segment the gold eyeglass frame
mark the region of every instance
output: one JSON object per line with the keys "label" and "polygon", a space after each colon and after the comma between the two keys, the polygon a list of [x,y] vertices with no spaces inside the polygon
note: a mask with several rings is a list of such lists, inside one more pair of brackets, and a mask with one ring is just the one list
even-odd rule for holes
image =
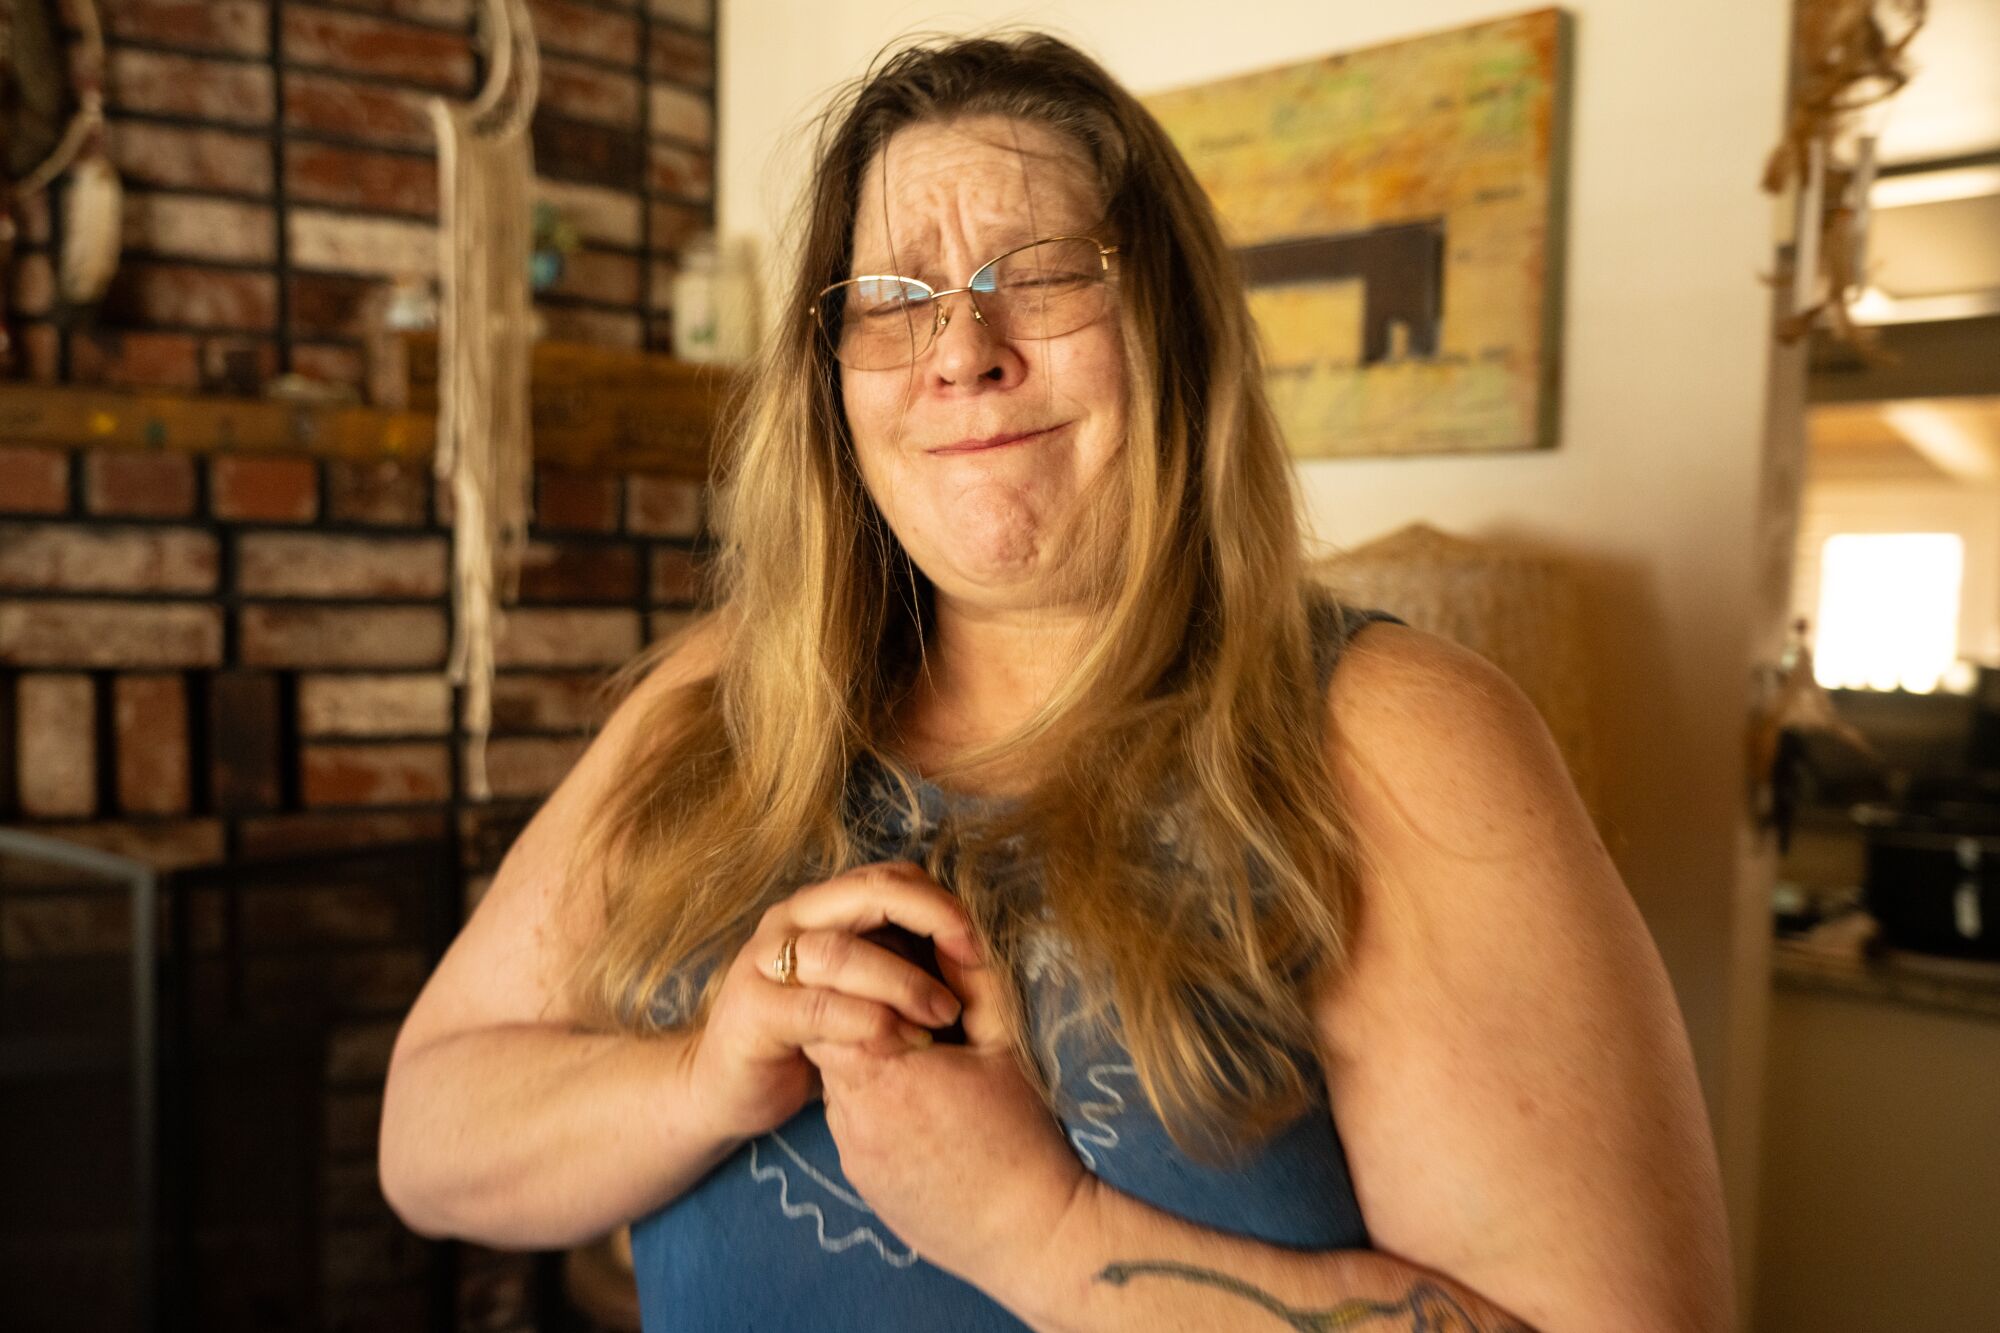
{"label": "gold eyeglass frame", "polygon": [[[901,369],[918,361],[929,351],[948,324],[950,317],[945,308],[944,297],[966,293],[975,321],[992,328],[978,305],[976,282],[979,275],[1015,254],[1048,243],[1073,240],[1086,242],[1096,248],[1102,276],[1110,273],[1109,257],[1120,252],[1119,245],[1106,246],[1090,235],[1066,234],[1039,238],[1007,250],[978,266],[960,288],[938,290],[919,279],[899,274],[864,274],[827,285],[816,294],[807,313],[808,318],[826,341],[835,358],[839,360],[839,343],[834,331],[827,329],[821,314],[824,298],[836,289],[864,282],[889,280],[920,287],[928,293],[934,309],[929,335],[920,347],[914,347],[909,361],[872,369]],[[1034,335],[1034,340],[1065,336],[1061,334]],[[1011,337],[1025,337],[1030,335],[1005,335]]]}

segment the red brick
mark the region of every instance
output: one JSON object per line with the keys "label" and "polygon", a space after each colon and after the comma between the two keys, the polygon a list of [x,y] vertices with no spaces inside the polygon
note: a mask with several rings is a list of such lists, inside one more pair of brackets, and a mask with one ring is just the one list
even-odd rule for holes
{"label": "red brick", "polygon": [[44,190],[16,203],[17,224],[20,231],[19,244],[41,247],[50,246],[52,239],[52,214],[48,193]]}
{"label": "red brick", "polygon": [[69,507],[69,465],[66,453],[58,449],[29,446],[0,446],[0,512],[55,514],[64,513]]}
{"label": "red brick", "polygon": [[0,524],[0,588],[37,590],[166,593],[201,593],[214,591],[218,574],[218,546],[213,534],[198,529],[67,524]]}
{"label": "red brick", "polygon": [[56,383],[62,378],[60,333],[51,323],[23,323],[18,330],[21,369],[25,378],[37,383]]}
{"label": "red brick", "polygon": [[629,130],[639,128],[641,117],[641,81],[636,72],[623,73],[550,55],[542,60],[542,104],[567,117]]}
{"label": "red brick", "polygon": [[567,118],[544,108],[537,111],[532,122],[533,151],[539,172],[557,179],[627,190],[640,180],[645,169],[645,143],[639,133]]}
{"label": "red brick", "polygon": [[[224,833],[221,821],[212,819],[111,821],[31,827],[27,830],[80,845],[127,856],[162,870],[220,863],[224,858]],[[58,877],[60,882],[102,885],[101,878],[72,876]]]}
{"label": "red brick", "polygon": [[246,264],[271,264],[276,254],[276,221],[271,207],[232,200],[132,192],[125,194],[122,225],[122,240],[127,251],[151,255]]}
{"label": "red brick", "polygon": [[[543,796],[554,790],[581,755],[587,742],[585,738],[497,737],[489,741],[486,751],[487,778],[492,796],[500,798],[529,798]],[[472,751],[468,743],[462,759],[465,772],[471,773]]]}
{"label": "red brick", "polygon": [[647,642],[651,644],[659,642],[679,633],[695,622],[698,617],[695,612],[683,610],[652,610],[647,615]]}
{"label": "red brick", "polygon": [[714,0],[648,0],[649,10],[655,18],[664,19],[694,30],[706,32],[713,29]]}
{"label": "red brick", "polygon": [[512,608],[506,611],[495,649],[496,664],[505,667],[574,667],[619,665],[639,649],[639,619],[634,611],[612,610]]}
{"label": "red brick", "polygon": [[365,310],[370,297],[382,285],[378,279],[351,274],[315,273],[292,273],[287,279],[291,323],[295,332],[310,336],[359,337],[367,332]]}
{"label": "red brick", "polygon": [[430,222],[381,216],[351,215],[301,207],[289,213],[287,224],[288,255],[298,267],[389,276],[432,273],[437,262],[437,231]]}
{"label": "red brick", "polygon": [[92,451],[84,459],[84,491],[86,508],[95,515],[113,517],[181,518],[193,515],[197,500],[195,459],[183,454]]}
{"label": "red brick", "polygon": [[648,130],[651,135],[669,137],[699,147],[708,147],[713,141],[713,101],[708,94],[668,84],[654,83],[649,88]]}
{"label": "red brick", "polygon": [[0,602],[0,665],[127,668],[209,667],[219,664],[223,648],[220,606],[98,600],[78,601],[39,599],[27,602]]}
{"label": "red brick", "polygon": [[611,707],[600,688],[606,676],[596,671],[534,674],[504,673],[494,677],[491,699],[492,729],[496,732],[579,732],[601,725]]}
{"label": "red brick", "polygon": [[545,50],[592,57],[608,63],[636,67],[642,62],[637,19],[568,0],[529,0],[529,12],[539,40]]}
{"label": "red brick", "polygon": [[386,600],[436,598],[446,591],[447,543],[443,537],[338,536],[303,533],[250,532],[236,537],[236,583],[238,592],[253,596],[347,597]]}
{"label": "red brick", "polygon": [[202,381],[199,359],[199,339],[191,334],[101,329],[74,334],[71,343],[71,381],[80,384],[100,384],[121,388],[200,389]]}
{"label": "red brick", "polygon": [[649,186],[655,192],[705,202],[711,197],[713,184],[713,159],[711,153],[663,141],[649,143]]}
{"label": "red brick", "polygon": [[493,873],[534,814],[534,802],[497,800],[490,803],[461,805],[457,808],[456,817],[462,869],[469,873]]}
{"label": "red brick", "polygon": [[637,554],[631,547],[621,544],[530,542],[524,553],[520,590],[523,603],[580,602],[631,602],[636,596],[639,570]]}
{"label": "red brick", "polygon": [[15,261],[10,288],[11,314],[17,318],[47,316],[53,309],[56,293],[56,283],[54,267],[49,254],[29,252],[18,255]]}
{"label": "red brick", "polygon": [[219,53],[256,56],[269,52],[268,7],[259,0],[118,0],[102,7],[107,33],[117,39]]}
{"label": "red brick", "polygon": [[706,209],[663,201],[652,201],[648,208],[650,246],[657,252],[679,253],[697,236],[712,229],[711,215]]}
{"label": "red brick", "polygon": [[547,337],[553,340],[583,342],[597,345],[635,348],[642,345],[644,333],[643,324],[638,314],[607,310],[544,306],[539,311],[545,323]]}
{"label": "red brick", "polygon": [[435,217],[438,203],[438,168],[435,158],[299,142],[286,146],[285,177],[288,196],[298,201]]}
{"label": "red brick", "polygon": [[314,461],[305,458],[217,455],[210,464],[211,510],[218,519],[237,521],[308,522],[318,515],[318,473]]}
{"label": "red brick", "polygon": [[428,469],[424,464],[384,460],[368,462],[337,459],[328,461],[326,469],[327,511],[331,520],[385,526],[423,526],[427,521],[430,481]]}
{"label": "red brick", "polygon": [[581,250],[566,255],[562,276],[549,290],[552,294],[577,297],[606,304],[636,306],[641,300],[641,269],[639,261],[632,256],[603,251]]}
{"label": "red brick", "polygon": [[337,77],[287,70],[285,84],[284,122],[289,129],[330,134],[386,146],[430,148],[436,140],[427,109],[429,93],[354,84]]}
{"label": "red brick", "polygon": [[318,0],[328,6],[406,19],[444,27],[463,28],[472,16],[475,0]]}
{"label": "red brick", "polygon": [[446,800],[450,795],[449,753],[442,743],[417,742],[370,745],[307,744],[302,755],[303,799],[308,806],[384,805]]}
{"label": "red brick", "polygon": [[366,363],[362,353],[356,348],[334,344],[312,343],[295,343],[292,350],[292,371],[322,384],[347,386],[357,390],[357,398],[366,378]]}
{"label": "red brick", "polygon": [[703,493],[699,483],[685,478],[634,473],[626,478],[625,530],[633,535],[693,538],[701,533]]}
{"label": "red brick", "polygon": [[397,812],[318,812],[261,816],[244,820],[239,827],[239,848],[245,857],[260,857],[417,841],[443,840],[449,832],[444,810]]}
{"label": "red brick", "polygon": [[274,275],[179,264],[128,261],[121,264],[105,300],[105,315],[113,320],[259,332],[276,327],[277,285]]}
{"label": "red brick", "polygon": [[277,345],[273,339],[245,336],[206,336],[201,339],[200,357],[203,391],[246,397],[261,397],[268,382],[276,376],[278,368]]}
{"label": "red brick", "polygon": [[60,895],[41,893],[0,898],[0,956],[9,961],[43,961],[59,959],[103,958],[129,954],[131,943],[131,906],[124,894],[99,892]]}
{"label": "red brick", "polygon": [[648,77],[703,89],[712,88],[714,79],[714,44],[711,38],[663,26],[655,26],[650,33]]}
{"label": "red brick", "polygon": [[617,478],[549,468],[537,468],[534,526],[598,532],[614,532],[618,522],[620,496]]}
{"label": "red brick", "polygon": [[242,62],[210,60],[129,48],[112,48],[108,54],[107,101],[111,109],[253,125],[269,124],[275,105],[271,70],[266,66]]}
{"label": "red brick", "polygon": [[16,791],[22,811],[33,818],[88,817],[96,812],[97,789],[95,695],[92,679],[88,675],[27,673],[17,683]]}
{"label": "red brick", "polygon": [[670,546],[655,547],[652,558],[650,596],[654,603],[693,603],[699,599],[701,568],[689,550]]}
{"label": "red brick", "polygon": [[129,814],[185,814],[190,804],[190,776],[188,718],[185,677],[177,674],[120,675],[114,683],[114,708],[116,731],[116,780],[120,809]]}
{"label": "red brick", "polygon": [[641,242],[641,202],[634,179],[621,182],[625,188],[617,189],[538,178],[535,184],[536,199],[559,209],[576,229],[581,240],[635,249]]}
{"label": "red brick", "polygon": [[305,675],[299,681],[300,732],[307,737],[361,737],[402,735],[442,735],[450,730],[452,690],[442,675],[365,675],[345,673],[336,675]]}
{"label": "red brick", "polygon": [[116,118],[109,123],[108,148],[121,177],[130,185],[216,191],[247,195],[269,195],[272,190],[272,149],[267,137],[208,128],[186,128],[134,118]]}
{"label": "red brick", "polygon": [[468,40],[460,36],[373,17],[285,6],[282,12],[284,51],[287,63],[396,79],[448,92],[464,91],[472,84],[473,62]]}
{"label": "red brick", "polygon": [[209,677],[207,714],[209,785],[213,806],[224,814],[239,815],[270,810],[282,803],[285,756],[284,722],[277,675],[266,671],[230,669]]}
{"label": "red brick", "polygon": [[338,885],[262,886],[240,896],[242,930],[258,946],[352,945],[394,942],[420,936],[422,905],[400,885],[355,883]]}
{"label": "red brick", "polygon": [[239,610],[240,652],[244,663],[263,666],[312,668],[316,667],[441,668],[444,664],[447,644],[445,614],[442,609],[393,607],[367,608],[292,607],[276,604],[250,605]]}

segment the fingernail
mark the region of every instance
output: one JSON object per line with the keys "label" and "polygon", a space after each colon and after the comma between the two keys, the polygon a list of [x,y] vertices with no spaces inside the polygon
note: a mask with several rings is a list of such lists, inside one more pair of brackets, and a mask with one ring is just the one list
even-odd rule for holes
{"label": "fingernail", "polygon": [[900,1023],[899,1028],[904,1039],[910,1046],[916,1049],[929,1048],[933,1043],[933,1034],[927,1029],[906,1023]]}

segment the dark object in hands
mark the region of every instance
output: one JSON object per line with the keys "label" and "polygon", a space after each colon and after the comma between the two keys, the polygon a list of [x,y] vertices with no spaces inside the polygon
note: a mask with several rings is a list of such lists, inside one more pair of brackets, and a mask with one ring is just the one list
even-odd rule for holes
{"label": "dark object in hands", "polygon": [[[929,937],[920,935],[892,923],[862,933],[860,938],[883,947],[915,964],[950,989],[943,976],[937,960],[934,942]],[[930,1029],[937,1044],[964,1045],[966,1040],[961,1018],[946,1026]]]}

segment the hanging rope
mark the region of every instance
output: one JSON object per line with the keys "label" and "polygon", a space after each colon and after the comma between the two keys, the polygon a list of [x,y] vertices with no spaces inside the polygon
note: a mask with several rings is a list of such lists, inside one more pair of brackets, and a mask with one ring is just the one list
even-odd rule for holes
{"label": "hanging rope", "polygon": [[492,59],[486,86],[463,108],[439,97],[429,105],[439,141],[441,302],[439,336],[439,397],[435,473],[453,500],[454,627],[447,677],[465,690],[466,784],[474,800],[491,797],[486,764],[496,639],[504,624],[503,603],[517,598],[531,505],[530,361],[533,337],[530,279],[533,166],[528,130],[539,91],[539,54],[525,0],[487,0],[482,16]]}

